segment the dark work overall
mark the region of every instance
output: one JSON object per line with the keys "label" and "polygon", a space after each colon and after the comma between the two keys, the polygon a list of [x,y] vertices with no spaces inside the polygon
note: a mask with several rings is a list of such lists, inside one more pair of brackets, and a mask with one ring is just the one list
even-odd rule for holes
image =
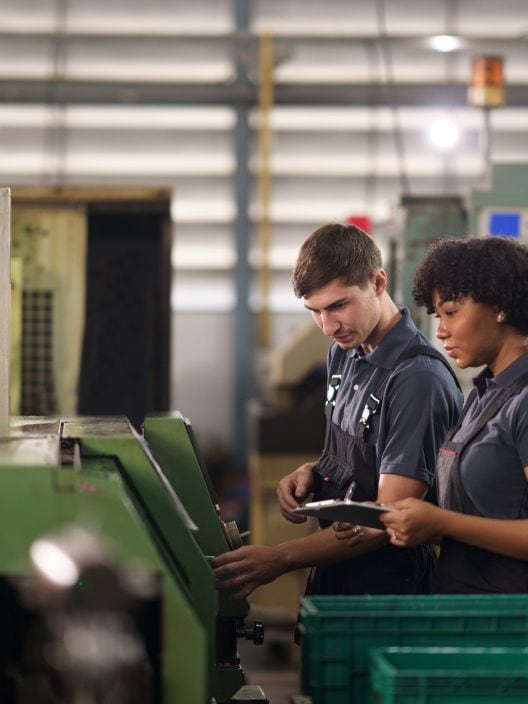
{"label": "dark work overall", "polygon": [[[501,555],[454,540],[446,538],[442,542],[436,582],[436,592],[443,593],[528,593],[528,563]],[[464,449],[496,414],[505,403],[528,383],[528,374],[524,374],[511,385],[502,391],[483,414],[467,437],[462,442],[450,440],[460,427],[463,419],[476,395],[470,395],[458,422],[449,432],[445,442],[440,449],[437,464],[437,476],[439,505],[447,509],[462,513],[478,516],[483,515],[476,507],[465,490],[460,477],[459,460]]]}
{"label": "dark work overall", "polygon": [[[337,373],[330,372],[326,410],[327,423],[323,452],[314,469],[316,476],[316,487],[313,500],[342,499],[352,480],[356,482],[353,501],[376,501],[378,488],[378,474],[376,466],[375,447],[367,442],[372,416],[378,411],[387,384],[393,371],[404,361],[420,354],[439,358],[454,377],[450,366],[438,351],[428,346],[417,344],[403,351],[375,393],[370,395],[357,425],[355,434],[351,435],[342,430],[332,419],[333,411],[341,377],[340,373],[346,353],[342,350],[337,349]],[[398,594],[429,593],[432,588],[436,559],[431,545],[423,545],[402,549],[389,544],[368,554],[325,566],[318,567],[312,570],[308,590],[310,594]],[[321,528],[327,527],[331,523],[320,521]]]}

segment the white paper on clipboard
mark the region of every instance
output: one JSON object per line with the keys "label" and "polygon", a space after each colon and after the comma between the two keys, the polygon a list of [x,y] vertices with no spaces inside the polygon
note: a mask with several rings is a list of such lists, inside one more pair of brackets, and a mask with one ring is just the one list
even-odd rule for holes
{"label": "white paper on clipboard", "polygon": [[379,519],[380,514],[397,509],[387,507],[380,504],[338,500],[331,499],[331,500],[316,502],[308,502],[303,506],[292,510],[296,513],[323,519],[333,522],[347,522],[356,525],[361,525],[385,530],[384,524]]}

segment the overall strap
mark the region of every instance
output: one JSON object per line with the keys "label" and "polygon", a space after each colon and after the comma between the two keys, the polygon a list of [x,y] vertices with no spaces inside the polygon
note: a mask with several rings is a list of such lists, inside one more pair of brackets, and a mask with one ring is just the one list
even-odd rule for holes
{"label": "overall strap", "polygon": [[346,358],[346,350],[338,346],[332,358],[328,374],[329,378],[327,389],[326,403],[335,406],[337,393],[341,383],[342,373]]}
{"label": "overall strap", "polygon": [[402,363],[407,360],[421,355],[435,358],[442,362],[453,378],[458,388],[461,388],[458,380],[453,370],[445,357],[437,350],[429,345],[417,344],[405,349],[388,372],[376,392],[369,395],[364,408],[359,422],[366,430],[370,429],[370,424],[372,416],[376,414],[381,403],[387,385],[395,369]]}
{"label": "overall strap", "polygon": [[[479,419],[471,433],[463,441],[464,446],[468,444],[498,412],[509,399],[520,392],[528,383],[528,372],[521,376],[508,387],[499,393]],[[457,423],[449,432],[446,440],[449,441],[453,435],[457,432],[475,397],[477,390],[473,389],[465,404],[462,412]]]}
{"label": "overall strap", "polygon": [[470,392],[464,404],[460,414],[457,421],[449,430],[443,443],[444,445],[451,440],[453,436],[460,428],[464,419],[477,395],[477,389],[473,388]]}

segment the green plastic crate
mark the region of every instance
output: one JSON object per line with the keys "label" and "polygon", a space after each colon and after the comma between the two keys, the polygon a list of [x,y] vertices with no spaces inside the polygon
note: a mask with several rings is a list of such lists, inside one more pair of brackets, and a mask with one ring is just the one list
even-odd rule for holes
{"label": "green plastic crate", "polygon": [[397,646],[418,647],[528,647],[528,595],[495,595],[361,596],[318,596],[302,598],[300,609],[300,630],[302,637],[301,660],[301,692],[311,697],[314,704],[370,704],[370,690],[368,677],[369,651],[373,648]]}
{"label": "green plastic crate", "polygon": [[370,656],[370,679],[373,704],[525,704],[528,700],[528,649],[488,648],[389,648],[372,650]]}

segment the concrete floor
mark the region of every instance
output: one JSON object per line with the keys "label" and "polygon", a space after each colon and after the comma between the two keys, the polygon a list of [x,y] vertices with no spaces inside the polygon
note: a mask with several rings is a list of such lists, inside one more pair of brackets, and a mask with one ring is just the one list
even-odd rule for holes
{"label": "concrete floor", "polygon": [[300,694],[299,662],[299,648],[291,641],[286,642],[283,638],[277,641],[272,639],[273,634],[269,634],[262,646],[256,646],[250,642],[239,642],[239,651],[241,664],[246,674],[248,684],[261,686],[270,704],[291,704],[293,696]]}

